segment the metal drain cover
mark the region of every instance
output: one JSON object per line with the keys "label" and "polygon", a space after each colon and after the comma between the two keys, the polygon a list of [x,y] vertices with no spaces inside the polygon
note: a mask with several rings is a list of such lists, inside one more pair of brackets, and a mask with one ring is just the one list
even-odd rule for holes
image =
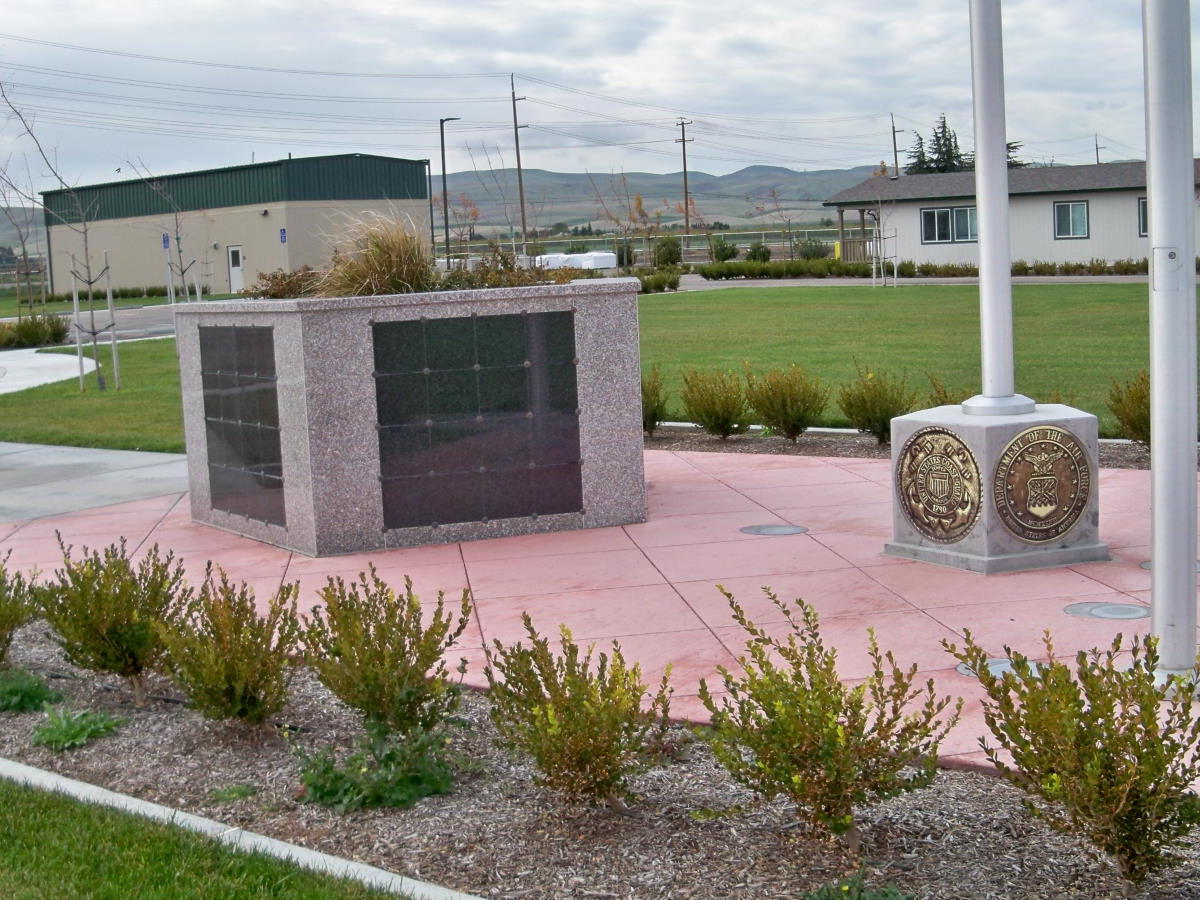
{"label": "metal drain cover", "polygon": [[1072,616],[1114,620],[1127,620],[1145,618],[1150,616],[1150,608],[1138,604],[1106,602],[1079,602],[1064,607],[1064,612]]}
{"label": "metal drain cover", "polygon": [[[1146,570],[1152,570],[1152,561],[1148,560],[1139,564],[1140,567]],[[1200,572],[1200,561],[1197,560],[1196,567],[1197,572]]]}
{"label": "metal drain cover", "polygon": [[[986,663],[987,668],[991,674],[998,677],[1010,672],[1015,673],[1012,663],[1008,658],[989,658]],[[976,678],[976,671],[965,663],[961,663],[955,668],[958,673],[968,677]],[[1035,674],[1043,667],[1041,663],[1031,662],[1031,668]]]}
{"label": "metal drain cover", "polygon": [[789,535],[806,533],[808,529],[804,526],[780,524],[748,525],[739,529],[740,532],[748,534],[775,536]]}

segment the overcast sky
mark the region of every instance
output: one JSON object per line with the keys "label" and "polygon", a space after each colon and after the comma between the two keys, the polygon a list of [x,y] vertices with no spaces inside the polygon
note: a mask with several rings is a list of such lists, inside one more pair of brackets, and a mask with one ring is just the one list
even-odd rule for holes
{"label": "overcast sky", "polygon": [[[159,174],[305,155],[362,151],[438,161],[438,118],[459,116],[445,127],[449,171],[514,164],[508,73],[515,71],[524,167],[564,171],[679,171],[678,116],[689,118],[689,169],[724,174],[757,162],[806,170],[891,162],[890,112],[896,115],[901,153],[944,112],[966,150],[972,145],[968,8],[966,0],[827,3],[689,0],[583,6],[536,0],[516,2],[423,0],[173,2],[46,2],[7,5],[0,27],[0,75],[71,183],[128,178],[132,162]],[[1009,139],[1025,142],[1025,156],[1037,161],[1092,163],[1097,132],[1103,160],[1144,157],[1140,4],[1126,0],[1008,0],[1003,4]],[[28,149],[11,119],[0,132],[0,152],[17,158]],[[38,188],[50,187],[42,166],[32,166]]]}

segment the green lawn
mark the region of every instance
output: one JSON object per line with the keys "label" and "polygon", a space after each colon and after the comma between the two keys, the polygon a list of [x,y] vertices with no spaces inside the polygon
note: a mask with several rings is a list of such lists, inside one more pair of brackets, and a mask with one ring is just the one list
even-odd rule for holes
{"label": "green lawn", "polygon": [[[42,386],[12,394],[0,394],[0,440],[9,441],[168,452],[184,451],[178,366],[174,340],[151,340],[119,344],[122,381],[122,390],[97,391],[95,373],[86,376],[87,392],[80,392],[77,378]],[[111,387],[109,348],[102,346],[99,354]]]}
{"label": "green lawn", "polygon": [[[854,377],[855,360],[865,367],[903,372],[920,392],[922,406],[930,388],[925,373],[937,375],[948,386],[977,391],[979,382],[978,289],[969,285],[886,288],[851,286],[804,288],[770,287],[648,295],[641,298],[642,365],[662,364],[676,419],[682,417],[678,391],[681,372],[691,367],[741,369],[745,360],[759,371],[796,362],[836,387]],[[1102,434],[1117,433],[1105,402],[1112,379],[1128,380],[1148,362],[1148,309],[1146,285],[1131,284],[1019,285],[1014,290],[1018,390],[1040,401],[1065,400],[1100,416]],[[0,397],[0,440],[180,452],[183,448],[177,364],[172,340],[126,343],[122,349],[123,391],[99,394],[92,385],[82,396],[75,380]],[[827,413],[827,424],[845,425],[835,401]]]}
{"label": "green lawn", "polygon": [[[939,376],[948,386],[962,386],[975,393],[980,385],[978,291],[974,285],[916,285],[887,288],[848,286],[805,288],[772,287],[646,295],[641,300],[641,335],[643,367],[661,363],[675,414],[682,416],[679,400],[680,372],[692,367],[742,370],[744,360],[758,371],[795,362],[836,386],[855,377],[855,361],[868,368],[904,372],[919,391],[923,405],[930,388],[925,372]],[[1013,288],[1017,390],[1043,403],[1060,397],[1100,416],[1103,433],[1114,433],[1115,424],[1104,403],[1112,379],[1127,380],[1148,363],[1148,298],[1145,284],[1020,285]],[[833,401],[826,424],[845,424]]]}
{"label": "green lawn", "polygon": [[303,870],[273,858],[232,852],[200,835],[0,780],[0,896],[15,900],[41,900],[45,898],[179,899],[184,898],[362,898],[392,896],[360,885]]}

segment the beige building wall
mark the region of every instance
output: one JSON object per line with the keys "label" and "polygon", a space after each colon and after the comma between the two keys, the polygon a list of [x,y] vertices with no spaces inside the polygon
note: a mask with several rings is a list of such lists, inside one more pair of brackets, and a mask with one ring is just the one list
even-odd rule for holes
{"label": "beige building wall", "polygon": [[[252,285],[260,273],[281,269],[292,271],[306,265],[319,268],[329,264],[334,241],[351,221],[375,214],[411,220],[426,246],[429,242],[429,217],[427,200],[395,201],[324,201],[277,203],[179,213],[179,231],[185,266],[196,260],[188,270],[188,287],[195,281],[214,295],[230,293],[229,247],[241,247],[244,288]],[[167,215],[96,221],[87,225],[87,239],[92,265],[92,278],[100,273],[107,249],[114,288],[139,288],[165,285],[167,278],[166,261],[162,245],[162,234],[170,235],[172,265],[177,265],[175,216]],[[77,230],[62,224],[50,227],[50,257],[54,292],[71,292],[71,253],[76,255],[75,270],[83,276],[83,235]],[[281,229],[286,229],[286,241],[281,239]]]}
{"label": "beige building wall", "polygon": [[327,201],[291,202],[287,203],[289,265],[293,271],[305,265],[319,269],[327,266],[333,254],[334,246],[343,239],[348,228],[356,222],[370,219],[376,216],[410,223],[425,246],[429,247],[429,209],[427,200]]}
{"label": "beige building wall", "polygon": [[[1010,246],[1013,260],[1057,262],[1086,262],[1094,258],[1110,262],[1121,259],[1140,259],[1149,255],[1148,237],[1138,235],[1138,198],[1147,196],[1145,190],[1013,196],[1010,206]],[[921,242],[920,212],[924,208],[974,206],[974,197],[955,200],[913,201],[884,204],[884,232],[896,230],[896,254],[898,259],[939,263],[963,262],[978,264],[977,244],[963,242],[926,244]],[[1081,200],[1088,202],[1089,237],[1085,238],[1055,239],[1054,234],[1054,202]],[[1200,234],[1200,211],[1197,207],[1197,223]]]}

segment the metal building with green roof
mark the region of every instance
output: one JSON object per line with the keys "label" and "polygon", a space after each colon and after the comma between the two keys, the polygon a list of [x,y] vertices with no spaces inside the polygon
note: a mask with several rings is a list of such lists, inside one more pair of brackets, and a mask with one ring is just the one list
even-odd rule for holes
{"label": "metal building with green roof", "polygon": [[428,162],[364,154],[343,154],[273,161],[100,184],[43,192],[53,291],[70,291],[72,269],[83,275],[83,230],[86,225],[93,274],[99,272],[107,249],[114,287],[161,286],[168,278],[168,259],[175,268],[174,281],[179,284],[180,250],[189,285],[198,284],[215,294],[235,293],[251,285],[261,272],[326,266],[348,223],[377,215],[410,220],[417,233],[429,240]]}

